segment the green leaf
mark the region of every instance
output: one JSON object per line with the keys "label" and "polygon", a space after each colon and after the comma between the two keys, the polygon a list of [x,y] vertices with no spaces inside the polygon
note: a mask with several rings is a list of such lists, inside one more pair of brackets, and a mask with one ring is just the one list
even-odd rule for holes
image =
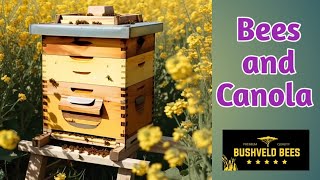
{"label": "green leaf", "polygon": [[183,176],[187,176],[189,173],[190,172],[186,169],[181,171],[180,170],[180,174]]}
{"label": "green leaf", "polygon": [[168,169],[165,171],[165,175],[171,180],[181,180],[182,178],[182,176],[181,176],[178,168],[171,168],[169,169]]}

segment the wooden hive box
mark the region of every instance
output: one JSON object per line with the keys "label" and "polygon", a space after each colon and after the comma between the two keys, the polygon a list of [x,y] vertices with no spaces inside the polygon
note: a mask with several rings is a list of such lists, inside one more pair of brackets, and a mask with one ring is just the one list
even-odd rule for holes
{"label": "wooden hive box", "polygon": [[67,140],[81,140],[77,135],[85,135],[92,139],[96,144],[111,147],[115,144],[104,143],[103,139],[113,139],[115,143],[125,144],[132,139],[140,128],[152,123],[153,99],[153,74],[155,39],[155,33],[162,31],[162,23],[143,22],[134,24],[116,25],[82,25],[60,24],[34,24],[30,26],[30,34],[42,34],[43,52],[42,60],[43,80],[43,132],[49,132],[58,139]]}

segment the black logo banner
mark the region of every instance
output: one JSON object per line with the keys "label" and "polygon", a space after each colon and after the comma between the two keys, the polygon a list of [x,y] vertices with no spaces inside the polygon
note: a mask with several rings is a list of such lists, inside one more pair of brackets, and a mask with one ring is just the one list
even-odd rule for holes
{"label": "black logo banner", "polygon": [[223,130],[223,170],[227,171],[244,170],[309,170],[309,130]]}

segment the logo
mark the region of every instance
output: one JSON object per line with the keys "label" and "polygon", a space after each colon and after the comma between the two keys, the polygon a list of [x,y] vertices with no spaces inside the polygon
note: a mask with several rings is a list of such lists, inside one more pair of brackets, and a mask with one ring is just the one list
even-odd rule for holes
{"label": "logo", "polygon": [[222,156],[223,170],[226,171],[249,170],[309,170],[309,130],[223,130],[223,158]]}

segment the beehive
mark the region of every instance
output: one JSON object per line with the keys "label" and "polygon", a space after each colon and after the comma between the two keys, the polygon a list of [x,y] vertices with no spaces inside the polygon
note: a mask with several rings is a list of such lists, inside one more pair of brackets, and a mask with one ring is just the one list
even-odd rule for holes
{"label": "beehive", "polygon": [[150,22],[138,22],[140,23],[118,25],[66,24],[57,23],[49,24],[34,24],[30,26],[30,34],[42,34],[43,52],[42,60],[43,82],[43,131],[53,133],[70,132],[99,138],[112,138],[118,143],[125,144],[127,139],[135,135],[140,128],[152,123],[153,99],[153,74],[155,39],[155,33],[162,31],[162,23]]}

